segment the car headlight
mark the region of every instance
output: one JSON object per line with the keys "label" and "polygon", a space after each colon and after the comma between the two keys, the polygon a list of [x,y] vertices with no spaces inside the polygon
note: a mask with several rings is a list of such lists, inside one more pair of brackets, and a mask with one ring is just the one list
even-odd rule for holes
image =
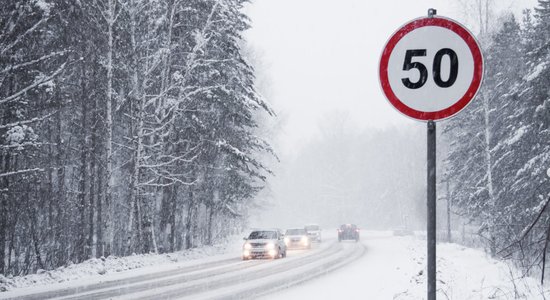
{"label": "car headlight", "polygon": [[275,248],[275,244],[271,242],[266,244],[266,249],[273,249]]}
{"label": "car headlight", "polygon": [[285,237],[284,240],[285,244],[289,245],[288,244],[290,243],[290,239],[287,237]]}
{"label": "car headlight", "polygon": [[252,248],[251,244],[247,243],[245,243],[243,247],[244,249],[249,250]]}
{"label": "car headlight", "polygon": [[308,243],[308,238],[305,236],[304,235],[301,239],[302,244],[307,245]]}

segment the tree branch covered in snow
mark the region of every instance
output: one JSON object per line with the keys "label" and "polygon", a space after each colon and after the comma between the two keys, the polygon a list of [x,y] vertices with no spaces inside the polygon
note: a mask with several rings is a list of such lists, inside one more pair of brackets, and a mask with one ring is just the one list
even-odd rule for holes
{"label": "tree branch covered in snow", "polygon": [[2,173],[0,173],[0,177],[4,177],[18,175],[31,172],[43,172],[44,170],[39,168],[35,168],[33,169],[19,170],[10,172]]}

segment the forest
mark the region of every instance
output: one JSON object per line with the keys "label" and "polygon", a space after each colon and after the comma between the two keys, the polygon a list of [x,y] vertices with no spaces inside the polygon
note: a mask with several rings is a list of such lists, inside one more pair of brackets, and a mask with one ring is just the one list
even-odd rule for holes
{"label": "forest", "polygon": [[17,0],[3,3],[0,10],[0,274],[23,275],[42,269],[50,269],[96,257],[154,252],[161,253],[211,244],[242,230],[247,221],[247,212],[271,171],[262,161],[262,157],[274,155],[271,145],[261,135],[262,119],[271,118],[275,113],[256,90],[254,70],[242,53],[245,46],[241,33],[249,27],[249,20],[242,12],[243,0],[114,0],[72,1]]}
{"label": "forest", "polygon": [[539,0],[534,10],[525,10],[522,19],[518,21],[512,14],[505,14],[498,19],[496,28],[489,30],[488,22],[482,23],[479,38],[484,53],[485,69],[483,84],[474,101],[461,113],[441,126],[442,136],[447,142],[447,152],[441,154],[444,159],[443,167],[439,171],[441,180],[449,182],[452,211],[475,226],[484,246],[492,256],[509,259],[517,263],[528,274],[540,276],[543,282],[547,265],[547,255],[550,239],[550,171],[550,112],[550,0]]}

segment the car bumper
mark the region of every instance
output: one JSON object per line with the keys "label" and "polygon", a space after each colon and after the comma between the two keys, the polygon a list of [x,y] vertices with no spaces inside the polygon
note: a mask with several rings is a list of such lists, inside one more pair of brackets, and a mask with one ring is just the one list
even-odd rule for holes
{"label": "car bumper", "polygon": [[318,234],[311,234],[313,235],[308,235],[308,237],[309,237],[311,241],[319,241],[321,240],[321,236]]}
{"label": "car bumper", "polygon": [[305,244],[300,242],[296,242],[298,243],[291,243],[287,244],[287,249],[307,249],[311,247],[310,243]]}
{"label": "car bumper", "polygon": [[359,235],[345,234],[341,235],[339,237],[340,240],[357,240],[359,239]]}
{"label": "car bumper", "polygon": [[243,259],[262,258],[274,258],[279,254],[277,250],[275,249],[266,249],[262,248],[258,249],[253,248],[248,250],[243,250],[242,255]]}

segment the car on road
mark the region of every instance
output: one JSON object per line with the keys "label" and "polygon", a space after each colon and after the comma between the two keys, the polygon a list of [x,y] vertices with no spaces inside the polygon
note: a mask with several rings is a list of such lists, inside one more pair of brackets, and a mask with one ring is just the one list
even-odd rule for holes
{"label": "car on road", "polygon": [[320,242],[322,241],[321,234],[321,229],[319,225],[315,224],[306,224],[304,228],[307,232],[307,234],[312,242],[314,241],[316,242]]}
{"label": "car on road", "polygon": [[311,242],[307,232],[304,228],[292,228],[286,230],[284,239],[287,249],[311,249]]}
{"label": "car on road", "polygon": [[245,242],[242,249],[242,259],[245,260],[256,258],[271,258],[273,259],[286,257],[287,248],[284,242],[284,236],[279,229],[260,229],[256,230],[253,230],[248,236],[244,238]]}
{"label": "car on road", "polygon": [[360,238],[359,229],[355,224],[342,224],[338,230],[338,241],[340,242],[343,240],[354,240],[358,242]]}

